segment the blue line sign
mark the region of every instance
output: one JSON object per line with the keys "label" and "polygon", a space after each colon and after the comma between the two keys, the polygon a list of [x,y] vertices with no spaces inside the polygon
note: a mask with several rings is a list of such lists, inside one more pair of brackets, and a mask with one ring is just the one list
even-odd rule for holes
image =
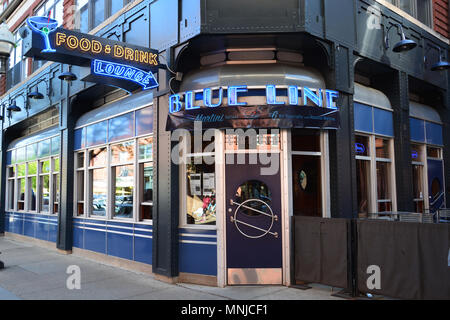
{"label": "blue line sign", "polygon": [[113,62],[96,59],[93,59],[91,66],[91,70],[93,74],[108,77],[126,80],[131,81],[141,86],[145,90],[151,89],[160,86],[151,71],[145,71],[131,66]]}

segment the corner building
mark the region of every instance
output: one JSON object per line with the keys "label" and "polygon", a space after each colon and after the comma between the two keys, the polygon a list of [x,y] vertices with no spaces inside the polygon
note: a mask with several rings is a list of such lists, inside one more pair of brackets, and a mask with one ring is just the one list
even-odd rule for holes
{"label": "corner building", "polygon": [[[403,1],[339,0],[220,1],[216,0],[48,1],[4,1],[2,16],[18,41],[9,59],[9,69],[2,78],[3,94],[0,100],[2,107],[0,205],[0,234],[30,240],[46,246],[153,273],[161,280],[224,286],[238,284],[291,284],[293,267],[291,217],[296,215],[355,219],[375,212],[398,211],[433,212],[448,205],[450,109],[448,71],[430,70],[438,61],[448,61],[448,1],[417,0]],[[167,66],[155,74],[160,86],[152,90],[125,90],[102,83],[83,81],[84,67],[29,58],[23,55],[27,48],[20,36],[27,16],[48,16],[49,12],[63,27],[159,51],[159,62]],[[188,133],[192,130],[192,115],[203,113],[203,129],[219,128],[204,144],[215,149],[197,148]],[[240,123],[206,116],[215,110],[224,110],[225,115],[249,107],[261,117]],[[256,143],[246,143],[228,129],[255,129]],[[391,50],[402,40],[402,32],[418,46],[402,53]],[[270,162],[279,164],[272,174],[260,174],[269,166],[262,155],[270,156]],[[267,119],[268,110],[285,113],[285,120]],[[181,146],[180,163],[172,162],[172,148]],[[325,121],[306,120],[302,110],[308,110]],[[63,81],[58,77],[70,71],[78,80]],[[30,92],[43,93],[42,99],[29,98]],[[7,108],[14,104],[21,109],[15,112]],[[177,98],[182,108],[173,110]]]}

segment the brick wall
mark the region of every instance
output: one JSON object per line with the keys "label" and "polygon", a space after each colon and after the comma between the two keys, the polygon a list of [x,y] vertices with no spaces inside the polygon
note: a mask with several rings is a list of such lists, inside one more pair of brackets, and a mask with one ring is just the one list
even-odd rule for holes
{"label": "brick wall", "polygon": [[63,0],[64,14],[63,28],[68,29],[72,29],[74,28],[74,24],[75,4],[75,0]]}
{"label": "brick wall", "polygon": [[434,30],[442,35],[447,38],[449,38],[449,4],[449,0],[433,0],[433,10]]}

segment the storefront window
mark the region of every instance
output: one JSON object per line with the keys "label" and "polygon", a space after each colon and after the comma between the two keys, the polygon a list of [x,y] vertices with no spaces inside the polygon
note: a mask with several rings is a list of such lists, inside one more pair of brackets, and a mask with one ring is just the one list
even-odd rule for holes
{"label": "storefront window", "polygon": [[[146,116],[152,116],[153,112],[148,112],[149,107],[141,109],[107,119],[95,124],[88,124],[76,130],[80,139],[78,146],[81,150],[77,150],[75,156],[75,169],[76,177],[74,182],[75,198],[74,215],[79,216],[89,216],[102,217],[108,219],[128,219],[136,221],[151,220],[153,203],[153,165],[152,161],[153,139],[151,135],[135,137],[134,133],[139,121],[141,125],[153,123],[153,119],[142,119]],[[102,146],[89,149],[82,149],[83,142],[81,134],[85,129],[88,133],[91,127],[102,123]],[[108,142],[123,140],[125,137],[129,140],[112,143]],[[139,132],[148,132],[148,130],[141,128]],[[89,140],[89,132],[85,139]],[[139,120],[135,114],[140,114]],[[88,166],[86,169],[85,160]]]}
{"label": "storefront window", "polygon": [[216,203],[215,180],[215,164],[206,164],[202,156],[199,157],[188,157],[186,165],[186,180],[187,184],[186,191],[187,191],[186,198],[186,223],[199,225],[212,224],[214,225],[216,221]]}
{"label": "storefront window", "polygon": [[[58,206],[51,208],[52,195],[52,191],[59,194],[59,177],[57,174],[59,170],[59,161],[57,168],[51,164],[58,158],[52,158],[50,154],[50,150],[54,150],[56,155],[59,150],[59,136],[54,136],[56,137],[44,139],[10,151],[11,153],[17,155],[10,162],[8,169],[8,175],[7,200],[6,208],[9,210],[16,210],[30,212],[50,214],[54,214],[58,212]],[[53,140],[57,146],[52,146]]]}

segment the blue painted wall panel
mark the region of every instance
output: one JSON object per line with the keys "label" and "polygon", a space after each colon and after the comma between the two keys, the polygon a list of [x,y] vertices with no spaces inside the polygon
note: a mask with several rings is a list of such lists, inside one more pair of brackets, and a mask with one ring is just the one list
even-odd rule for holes
{"label": "blue painted wall panel", "polygon": [[131,260],[133,259],[133,239],[132,235],[125,235],[108,232],[107,235],[107,254],[109,255]]}
{"label": "blue painted wall panel", "polygon": [[425,142],[425,130],[424,121],[422,120],[417,119],[413,118],[410,118],[410,139],[414,141],[421,142]]}
{"label": "blue painted wall panel", "polygon": [[372,108],[368,106],[357,103],[355,103],[354,106],[354,114],[355,130],[357,130],[367,132],[373,132],[373,125]]}
{"label": "blue painted wall panel", "polygon": [[217,276],[217,245],[211,245],[188,243],[180,243],[180,247],[179,249],[180,255],[179,264],[180,272]]}

